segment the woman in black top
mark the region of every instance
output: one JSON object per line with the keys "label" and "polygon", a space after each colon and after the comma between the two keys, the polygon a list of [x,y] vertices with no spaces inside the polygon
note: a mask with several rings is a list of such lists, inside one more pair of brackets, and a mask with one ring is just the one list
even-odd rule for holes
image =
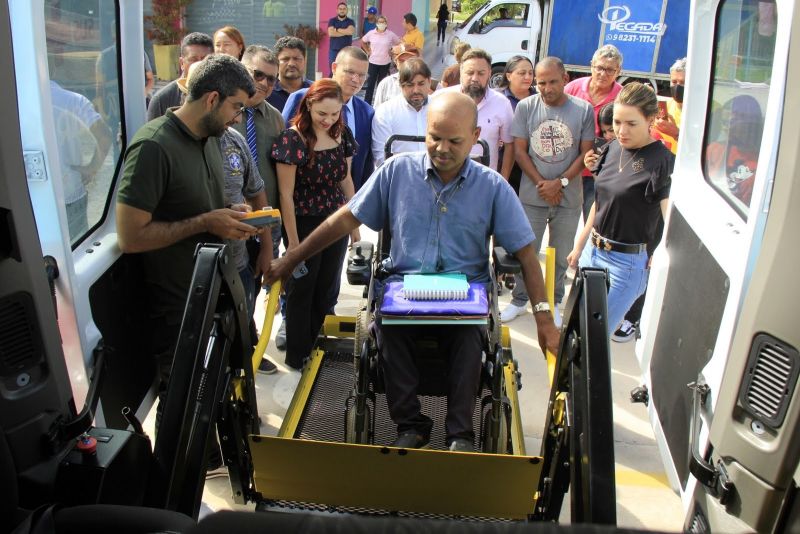
{"label": "woman in black top", "polygon": [[[570,266],[607,268],[610,282],[608,298],[607,326],[609,333],[614,332],[633,302],[644,292],[647,283],[648,263],[647,244],[655,240],[660,218],[666,214],[674,156],[662,143],[651,138],[650,129],[658,111],[656,95],[648,86],[635,82],[625,86],[616,98],[614,106],[614,128],[617,138],[603,147],[592,171],[596,178],[595,200],[583,229],[576,240],[574,250],[567,256]],[[588,239],[592,242],[590,247],[584,248]]]}
{"label": "woman in black top", "polygon": [[[351,176],[351,161],[357,146],[350,129],[345,125],[342,116],[343,99],[340,87],[332,79],[323,79],[313,83],[300,103],[291,128],[284,130],[272,148],[272,156],[276,162],[280,203],[288,251],[295,247],[320,224],[353,196],[354,188]],[[307,272],[299,267],[286,283],[286,337],[287,341],[286,364],[295,369],[300,369],[308,356],[327,312],[332,305],[327,296],[338,275],[348,243],[346,238],[334,243],[318,254],[304,261]],[[359,240],[358,230],[350,237]]]}
{"label": "woman in black top", "polygon": [[446,2],[443,1],[437,13],[437,47],[441,41],[443,45],[445,41],[445,36],[449,18],[449,11]]}

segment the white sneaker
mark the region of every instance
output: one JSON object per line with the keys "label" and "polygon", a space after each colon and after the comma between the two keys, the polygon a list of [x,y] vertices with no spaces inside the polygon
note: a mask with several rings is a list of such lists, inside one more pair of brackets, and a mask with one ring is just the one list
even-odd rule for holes
{"label": "white sneaker", "polygon": [[500,319],[502,323],[506,323],[511,321],[526,312],[526,305],[520,306],[515,305],[511,303],[500,313]]}

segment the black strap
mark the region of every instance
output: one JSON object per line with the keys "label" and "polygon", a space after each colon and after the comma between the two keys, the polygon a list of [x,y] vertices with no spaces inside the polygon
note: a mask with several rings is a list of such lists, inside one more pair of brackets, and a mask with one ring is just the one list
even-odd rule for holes
{"label": "black strap", "polygon": [[29,514],[26,517],[10,534],[52,534],[55,530],[55,524],[54,515],[59,506],[55,504],[51,505],[47,504],[39,507]]}

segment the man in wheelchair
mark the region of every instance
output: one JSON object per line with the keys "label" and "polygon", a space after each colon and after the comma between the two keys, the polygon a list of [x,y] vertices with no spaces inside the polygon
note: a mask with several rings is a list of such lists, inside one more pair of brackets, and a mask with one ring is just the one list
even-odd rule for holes
{"label": "man in wheelchair", "polygon": [[[557,352],[559,335],[547,306],[541,268],[532,245],[534,236],[517,196],[500,174],[469,159],[471,148],[478,140],[477,109],[472,99],[459,93],[448,93],[432,101],[429,108],[426,138],[427,153],[402,154],[389,159],[364,184],[350,202],[331,216],[298,246],[272,262],[266,283],[289,276],[297,264],[363,224],[377,231],[388,230],[391,236],[389,281],[407,274],[458,272],[465,274],[469,282],[490,283],[489,242],[493,234],[497,244],[514,253],[521,265],[530,299],[538,304],[534,309],[540,348]],[[393,446],[418,449],[428,444],[432,421],[421,413],[417,392],[419,377],[412,355],[415,336],[434,332],[448,352],[448,409],[446,421],[447,446],[454,451],[471,451],[474,437],[472,418],[475,396],[480,381],[481,353],[486,335],[486,326],[460,325],[446,328],[410,325],[384,325],[378,316],[376,320],[377,338],[390,414],[398,429],[398,437]]]}

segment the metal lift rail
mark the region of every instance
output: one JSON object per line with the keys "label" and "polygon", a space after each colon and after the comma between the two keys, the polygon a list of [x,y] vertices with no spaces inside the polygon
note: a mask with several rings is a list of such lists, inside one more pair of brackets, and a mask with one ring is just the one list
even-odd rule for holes
{"label": "metal lift rail", "polygon": [[[565,311],[565,321],[545,425],[545,437],[539,457],[476,453],[468,454],[431,450],[407,450],[378,445],[361,445],[306,439],[258,436],[256,409],[252,386],[252,363],[241,339],[247,339],[243,314],[236,310],[240,288],[233,267],[225,262],[224,246],[200,246],[172,375],[191,378],[172,381],[155,450],[157,470],[152,481],[160,484],[167,480],[166,495],[160,495],[160,506],[197,517],[208,448],[215,419],[236,502],[288,501],[322,503],[318,510],[338,509],[367,512],[378,504],[392,503],[387,512],[418,512],[425,517],[459,517],[470,516],[557,521],[566,492],[570,490],[572,523],[616,523],[612,413],[608,340],[605,320],[607,281],[605,272],[584,268],[577,273]],[[339,318],[332,333],[330,323],[325,326],[307,368],[319,370],[328,351],[333,361],[352,350],[356,319]],[[445,502],[435,481],[464,470],[465,492],[455,492],[464,500],[460,503]],[[380,481],[390,472],[421,475],[428,471],[434,491],[419,491],[426,485],[413,478],[407,487],[386,488]],[[315,371],[313,383],[300,384],[298,388],[306,402],[319,379]],[[485,477],[496,481],[486,492],[476,480]],[[341,424],[344,405],[330,407],[339,411],[335,424]],[[492,504],[492,494],[506,503],[500,509]],[[479,499],[469,497],[469,490],[482,492]]]}

